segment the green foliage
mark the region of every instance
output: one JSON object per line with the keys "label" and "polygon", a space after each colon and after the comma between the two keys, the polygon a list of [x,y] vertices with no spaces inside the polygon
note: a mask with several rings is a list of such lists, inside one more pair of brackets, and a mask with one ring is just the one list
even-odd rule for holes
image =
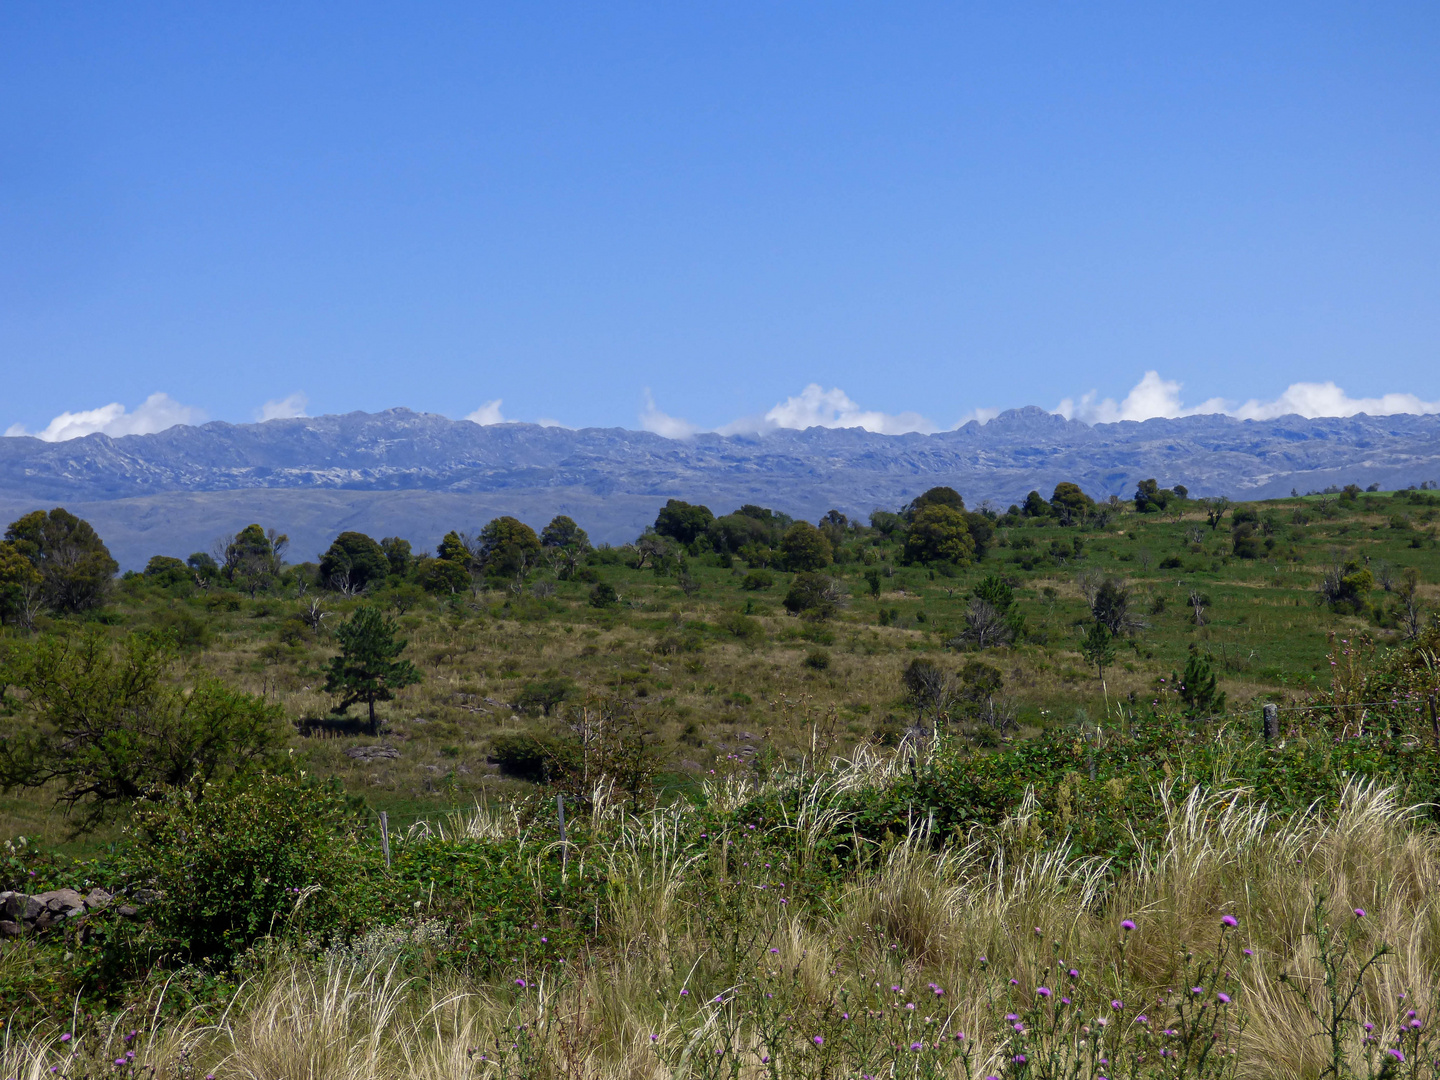
{"label": "green foliage", "polygon": [[331,588],[348,594],[357,593],[384,580],[390,572],[390,560],[382,546],[366,534],[354,531],[340,533],[322,556],[319,565],[321,581]]}
{"label": "green foliage", "polygon": [[44,605],[59,612],[76,613],[97,607],[105,602],[118,566],[105,545],[89,523],[59,507],[47,512],[37,510],[11,523],[4,536],[15,552],[27,559],[40,576],[40,598]]}
{"label": "green foliage", "polygon": [[807,614],[820,619],[832,617],[843,603],[844,595],[839,583],[826,575],[804,572],[796,574],[783,601],[784,607],[793,614]]}
{"label": "green foliage", "polygon": [[522,710],[542,713],[548,717],[554,708],[575,695],[579,688],[573,680],[566,677],[552,677],[525,683],[516,700],[516,705]]}
{"label": "green foliage", "polygon": [[169,587],[181,584],[189,584],[192,580],[192,573],[183,561],[174,557],[157,555],[149,559],[143,573],[145,578],[162,587]]}
{"label": "green foliage", "polygon": [[775,578],[765,570],[754,570],[746,574],[741,583],[742,590],[751,591],[759,591],[773,587]]}
{"label": "green foliage", "polygon": [[907,563],[927,563],[941,561],[968,567],[975,557],[975,545],[963,512],[945,504],[931,504],[914,513],[905,541],[904,558]]}
{"label": "green foliage", "polygon": [[831,665],[831,656],[828,650],[817,648],[809,651],[802,662],[804,666],[812,670],[822,672],[828,670]]}
{"label": "green foliage", "polygon": [[1033,490],[1027,495],[1020,512],[1026,517],[1034,519],[1041,519],[1047,517],[1051,514],[1051,506],[1037,490]]}
{"label": "green foliage", "polygon": [[1087,663],[1096,666],[1100,676],[1103,680],[1104,668],[1113,665],[1116,656],[1112,634],[1104,622],[1097,620],[1092,623],[1081,644],[1081,652]]}
{"label": "green foliage", "polygon": [[0,542],[0,623],[17,622],[28,626],[33,620],[40,598],[41,574],[12,542]]}
{"label": "green foliage", "polygon": [[611,608],[617,605],[619,598],[615,588],[607,582],[598,582],[590,590],[588,600],[591,607],[599,609]]}
{"label": "green foliage", "polygon": [[580,758],[580,747],[572,741],[562,741],[550,735],[526,732],[502,734],[491,739],[490,760],[497,764],[505,775],[536,782],[546,782],[559,772],[574,769]]}
{"label": "green foliage", "polygon": [[353,800],[345,797],[337,785],[325,785],[291,776],[264,775],[247,782],[212,783],[170,792],[160,803],[141,806],[120,850],[120,871],[137,885],[158,893],[149,913],[162,933],[191,958],[227,962],[266,935],[324,938],[351,934],[382,912],[387,898],[364,880],[375,873],[378,844],[361,845],[365,824]]}
{"label": "green foliage", "polygon": [[694,505],[671,498],[660,511],[653,527],[656,533],[687,546],[704,534],[715,519],[709,508],[702,505]]}
{"label": "green foliage", "polygon": [[471,575],[465,563],[445,558],[439,558],[424,561],[423,568],[419,575],[425,591],[440,595],[454,595],[468,591],[471,585]]}
{"label": "green foliage", "polygon": [[399,658],[407,645],[406,640],[395,638],[396,624],[372,605],[364,605],[335,631],[342,653],[330,660],[324,689],[326,693],[340,693],[342,697],[335,709],[342,716],[353,704],[362,703],[367,706],[371,731],[378,734],[375,702],[393,700],[395,690],[420,682],[421,674],[411,662]]}
{"label": "green foliage", "polygon": [[1172,675],[1172,681],[1185,706],[1185,715],[1192,718],[1216,716],[1224,712],[1226,705],[1226,694],[1218,690],[1216,676],[1207,661],[1196,651],[1191,651],[1183,675],[1178,677]]}
{"label": "green foliage", "polygon": [[1094,501],[1082,491],[1078,485],[1072,482],[1060,482],[1055,488],[1049,503],[1051,511],[1061,525],[1066,526],[1080,523],[1094,507]]}
{"label": "green foliage", "polygon": [[283,563],[283,555],[288,545],[288,537],[278,533],[273,529],[266,530],[259,524],[252,523],[223,543],[224,561],[220,568],[221,575],[232,584],[253,596],[275,584],[280,574]]}
{"label": "green foliage", "polygon": [[833,556],[832,546],[828,538],[816,527],[806,522],[795,522],[785,532],[780,543],[780,564],[787,570],[798,572],[813,572],[823,569],[831,563]]}
{"label": "green foliage", "polygon": [[587,533],[571,518],[565,515],[558,515],[547,524],[540,534],[540,540],[543,547],[572,549],[581,553],[588,552],[592,547]]}
{"label": "green foliage", "polygon": [[480,532],[478,557],[487,577],[496,578],[523,576],[534,564],[541,551],[541,541],[532,528],[511,516],[503,516],[488,522]]}
{"label": "green foliage", "polygon": [[197,779],[203,783],[257,767],[277,754],[288,734],[280,707],[232,688],[212,677],[202,676],[187,690],[173,681],[177,664],[164,638],[134,633],[115,645],[94,631],[82,635],[50,636],[12,647],[0,672],[0,683],[20,690],[24,697],[6,701],[19,715],[7,738],[0,740],[0,783],[6,790],[57,785],[61,802],[84,811],[78,829],[90,829],[118,805],[131,802],[161,787],[174,787]]}
{"label": "green foliage", "polygon": [[405,539],[393,536],[384,538],[380,541],[380,547],[386,558],[390,574],[403,577],[409,573],[414,561],[411,542]]}

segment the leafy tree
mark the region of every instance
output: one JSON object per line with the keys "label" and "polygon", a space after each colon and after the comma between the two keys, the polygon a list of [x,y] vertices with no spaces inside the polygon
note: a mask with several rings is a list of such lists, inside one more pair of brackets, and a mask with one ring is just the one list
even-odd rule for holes
{"label": "leafy tree", "polygon": [[411,542],[399,537],[385,537],[380,542],[380,547],[386,558],[390,575],[404,576],[409,573],[414,561]]}
{"label": "leafy tree", "polygon": [[267,530],[253,522],[233,537],[225,538],[217,545],[223,558],[221,573],[226,579],[252,596],[272,585],[279,576],[283,563],[283,556],[289,542],[288,537],[272,529]]}
{"label": "leafy tree", "polygon": [[1183,675],[1177,679],[1172,672],[1172,684],[1177,686],[1182,700],[1186,707],[1186,716],[1193,718],[1209,717],[1224,712],[1227,694],[1218,690],[1217,678],[1207,661],[1192,647]]}
{"label": "leafy tree", "polygon": [[381,545],[363,532],[347,531],[339,534],[322,556],[319,565],[321,580],[330,587],[346,594],[358,593],[370,586],[383,581],[390,571],[390,561]]}
{"label": "leafy tree", "polygon": [[1063,527],[1081,522],[1094,507],[1094,501],[1082,491],[1080,487],[1072,482],[1062,482],[1056,486],[1049,504],[1051,511]]}
{"label": "leafy tree", "polygon": [[417,568],[417,575],[422,585],[427,591],[441,595],[452,595],[464,592],[470,588],[471,582],[470,572],[464,564],[448,559],[425,559],[422,565]]}
{"label": "leafy tree", "polygon": [[453,530],[446,533],[437,549],[437,559],[455,564],[463,568],[468,568],[472,560],[472,552],[459,533]]}
{"label": "leafy tree", "polygon": [[161,637],[136,634],[114,645],[96,631],[84,635],[50,636],[11,651],[0,671],[0,684],[21,690],[21,700],[8,702],[22,717],[0,741],[0,785],[6,790],[57,785],[61,802],[86,808],[78,830],[90,829],[117,805],[142,797],[155,788],[209,780],[262,765],[281,750],[287,735],[283,708],[201,675],[187,691],[176,680],[176,656],[171,646]]}
{"label": "leafy tree", "polygon": [[965,505],[962,496],[951,487],[938,486],[929,489],[906,506],[902,514],[906,520],[913,521],[919,512],[929,507],[942,506],[964,513]]}
{"label": "leafy tree", "polygon": [[887,539],[892,537],[901,530],[904,524],[904,520],[901,515],[889,511],[875,510],[869,516],[870,526]]}
{"label": "leafy tree", "polygon": [[552,677],[529,682],[524,685],[516,699],[516,705],[521,709],[528,712],[541,712],[548,717],[554,708],[576,694],[579,688],[573,680],[565,677]]}
{"label": "leafy tree", "polygon": [[1097,667],[1099,677],[1103,680],[1104,669],[1114,663],[1116,656],[1112,632],[1099,620],[1091,623],[1090,628],[1081,643],[1081,654],[1087,662]]}
{"label": "leafy tree", "polygon": [[793,614],[806,614],[817,619],[827,619],[848,601],[848,596],[841,583],[825,575],[809,572],[801,572],[796,575],[782,602],[784,607]]}
{"label": "leafy tree", "polygon": [[1138,482],[1134,500],[1136,511],[1143,513],[1148,513],[1161,511],[1166,507],[1173,493],[1166,489],[1159,488],[1157,481],[1152,478]]}
{"label": "leafy tree", "polygon": [[144,576],[156,584],[165,587],[191,582],[192,578],[191,571],[182,560],[174,557],[157,555],[150,558],[143,572]]}
{"label": "leafy tree", "polygon": [[531,527],[511,516],[502,516],[487,523],[481,531],[479,538],[479,559],[488,578],[522,577],[534,564],[542,549],[540,539]]}
{"label": "leafy tree", "polygon": [[1032,490],[1027,496],[1019,511],[1025,516],[1033,518],[1041,518],[1049,516],[1051,512],[1051,506],[1038,491]]}
{"label": "leafy tree", "polygon": [[1026,632],[1024,616],[1015,600],[1012,585],[999,575],[991,574],[982,579],[972,591],[970,604],[966,613],[967,628],[961,637],[983,648],[1012,642],[1023,638]]}
{"label": "leafy tree", "polygon": [[540,542],[544,548],[572,548],[582,553],[591,550],[591,544],[587,533],[570,516],[558,515],[547,524],[540,534]]}
{"label": "leafy tree", "polygon": [[31,625],[40,599],[42,576],[32,563],[11,542],[0,542],[0,623],[16,622],[26,626]]}
{"label": "leafy tree", "polygon": [[375,702],[393,700],[395,690],[420,682],[421,674],[409,660],[398,659],[409,642],[395,638],[396,624],[373,606],[367,605],[358,609],[351,618],[335,629],[342,653],[331,659],[324,689],[326,693],[340,693],[342,697],[335,710],[342,716],[353,704],[367,704],[371,734],[378,734],[378,723],[375,713]]}
{"label": "leafy tree", "polygon": [[833,554],[831,543],[820,530],[807,522],[796,522],[787,529],[780,543],[780,561],[785,569],[800,572],[812,572],[822,569],[830,564]]}
{"label": "leafy tree", "polygon": [[219,564],[213,556],[205,552],[194,552],[186,560],[186,566],[208,582],[217,579],[221,572]]}
{"label": "leafy tree", "polygon": [[688,546],[705,533],[714,519],[713,513],[704,505],[694,505],[670,498],[659,513],[653,527],[655,532]]}
{"label": "leafy tree", "polygon": [[1236,557],[1244,559],[1257,559],[1263,554],[1261,540],[1257,534],[1255,524],[1250,522],[1245,522],[1232,526],[1232,552]]}
{"label": "leafy tree", "polygon": [[948,505],[937,504],[924,507],[914,515],[905,541],[904,558],[907,563],[947,561],[959,566],[968,566],[974,560],[975,548],[964,513]]}
{"label": "leafy tree", "polygon": [[994,535],[994,528],[992,524],[992,518],[984,512],[966,512],[964,516],[975,549],[974,558],[976,562],[983,560],[991,545]]}
{"label": "leafy tree", "polygon": [[99,606],[105,601],[118,565],[90,524],[60,507],[49,512],[35,511],[11,523],[4,535],[16,552],[28,559],[40,576],[40,600],[55,611],[75,613]]}
{"label": "leafy tree", "polygon": [[773,531],[767,520],[737,511],[736,513],[716,518],[706,531],[714,548],[718,551],[740,554],[750,545],[768,547],[773,539]]}
{"label": "leafy tree", "polygon": [[1129,585],[1117,579],[1107,577],[1096,590],[1091,601],[1091,612],[1095,620],[1103,624],[1113,637],[1131,633],[1143,624],[1133,609]]}
{"label": "leafy tree", "polygon": [[590,605],[598,609],[603,609],[615,606],[619,601],[618,595],[613,586],[605,582],[599,582],[590,590],[589,599]]}

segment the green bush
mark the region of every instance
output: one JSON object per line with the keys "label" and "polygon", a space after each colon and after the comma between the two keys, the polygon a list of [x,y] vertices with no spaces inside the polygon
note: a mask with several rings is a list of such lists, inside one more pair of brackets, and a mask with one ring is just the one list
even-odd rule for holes
{"label": "green bush", "polygon": [[379,842],[362,845],[365,823],[354,800],[346,797],[336,781],[326,786],[295,776],[263,775],[250,782],[216,783],[173,792],[160,802],[141,807],[122,844],[117,866],[134,887],[154,890],[158,897],[148,909],[158,929],[191,959],[227,962],[266,935],[288,932],[308,938],[344,938],[383,913],[386,891],[365,886],[366,876],[378,876]]}
{"label": "green bush", "polygon": [[757,591],[771,588],[774,584],[774,576],[767,571],[761,570],[755,570],[746,574],[741,583],[743,589],[750,591]]}

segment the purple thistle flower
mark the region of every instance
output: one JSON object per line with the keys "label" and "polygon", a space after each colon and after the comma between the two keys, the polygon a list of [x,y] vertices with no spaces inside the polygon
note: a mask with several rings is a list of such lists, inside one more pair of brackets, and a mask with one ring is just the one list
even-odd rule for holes
{"label": "purple thistle flower", "polygon": [[1364,918],[1366,914],[1365,910],[1357,907],[1354,911],[1354,916],[1357,918]]}
{"label": "purple thistle flower", "polygon": [[824,1040],[822,1036],[816,1034],[812,1040],[817,1047],[823,1046]]}
{"label": "purple thistle flower", "polygon": [[1121,922],[1121,929],[1128,932],[1135,930],[1135,923],[1128,919]]}
{"label": "purple thistle flower", "polygon": [[918,1052],[923,1049],[923,1043],[919,1042],[915,1042],[910,1045],[911,1052]]}
{"label": "purple thistle flower", "polygon": [[1051,995],[1051,991],[1048,987],[1042,986],[1036,989],[1037,995],[1043,998],[1049,998]]}
{"label": "purple thistle flower", "polygon": [[1226,914],[1228,915],[1223,916],[1221,921],[1223,925],[1229,928],[1233,928],[1238,925],[1238,921],[1234,916]]}
{"label": "purple thistle flower", "polygon": [[1218,1001],[1223,1004],[1229,1004],[1231,1000],[1228,994],[1221,992],[1216,995]]}

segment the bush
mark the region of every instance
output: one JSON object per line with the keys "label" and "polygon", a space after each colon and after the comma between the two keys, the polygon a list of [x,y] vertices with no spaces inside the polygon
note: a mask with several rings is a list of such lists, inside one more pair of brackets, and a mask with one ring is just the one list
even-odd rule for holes
{"label": "bush", "polygon": [[743,589],[750,591],[757,591],[771,588],[774,584],[774,578],[769,572],[762,570],[747,572],[741,583]]}
{"label": "bush", "polygon": [[573,680],[563,677],[553,677],[529,682],[523,687],[515,704],[522,710],[532,712],[543,712],[547,717],[555,706],[562,703],[578,691],[578,687]]}
{"label": "bush", "polygon": [[505,775],[538,783],[544,782],[571,767],[578,758],[578,748],[549,736],[539,736],[529,733],[499,735],[492,740],[489,760],[498,766]]}
{"label": "bush", "polygon": [[119,867],[135,885],[156,890],[159,898],[149,907],[158,929],[192,959],[230,960],[266,935],[287,930],[305,937],[344,937],[358,930],[382,910],[384,892],[363,886],[363,878],[377,869],[378,844],[361,847],[365,824],[355,801],[346,797],[335,780],[327,786],[289,776],[264,775],[252,783],[230,782],[186,788],[140,810],[120,852]]}
{"label": "bush", "polygon": [[807,667],[816,671],[825,671],[830,667],[831,657],[828,651],[817,648],[810,651],[802,662]]}
{"label": "bush", "polygon": [[618,602],[618,595],[613,586],[605,582],[598,582],[589,592],[589,602],[592,607],[602,609],[615,606]]}
{"label": "bush", "polygon": [[796,575],[783,601],[785,608],[793,614],[808,614],[821,619],[831,617],[845,602],[848,598],[841,583],[825,575],[807,572]]}

